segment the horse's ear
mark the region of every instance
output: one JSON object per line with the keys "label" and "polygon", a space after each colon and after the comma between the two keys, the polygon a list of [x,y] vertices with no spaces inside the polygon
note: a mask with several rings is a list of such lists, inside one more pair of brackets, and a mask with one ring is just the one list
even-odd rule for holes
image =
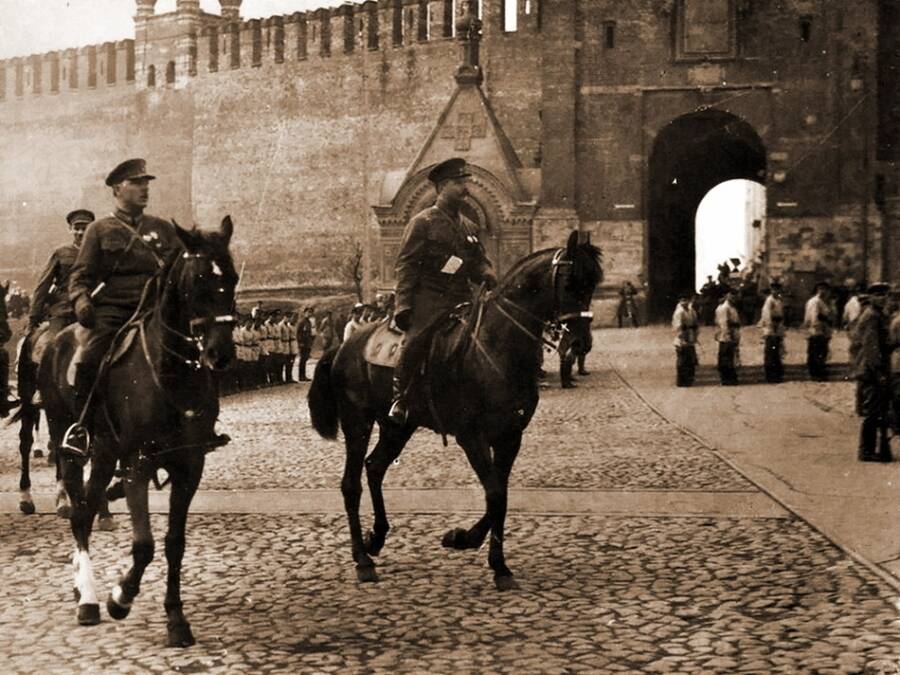
{"label": "horse's ear", "polygon": [[579,240],[579,234],[578,230],[573,230],[570,234],[567,241],[566,248],[567,255],[571,258],[575,253],[578,246]]}
{"label": "horse's ear", "polygon": [[195,232],[186,230],[179,225],[173,218],[172,221],[176,234],[186,249],[193,250],[197,245]]}
{"label": "horse's ear", "polygon": [[234,225],[230,215],[226,215],[221,222],[219,233],[226,247],[229,245],[234,229]]}

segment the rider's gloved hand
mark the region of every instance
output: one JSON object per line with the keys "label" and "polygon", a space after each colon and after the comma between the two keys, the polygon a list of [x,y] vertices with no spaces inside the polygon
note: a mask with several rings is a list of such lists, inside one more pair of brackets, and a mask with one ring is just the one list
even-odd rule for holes
{"label": "rider's gloved hand", "polygon": [[93,307],[91,301],[86,295],[80,295],[75,302],[75,312],[78,323],[84,327],[89,329],[94,327],[96,319]]}
{"label": "rider's gloved hand", "polygon": [[406,309],[400,312],[399,312],[394,315],[394,323],[398,329],[407,332],[411,325],[411,321],[412,313],[410,309]]}

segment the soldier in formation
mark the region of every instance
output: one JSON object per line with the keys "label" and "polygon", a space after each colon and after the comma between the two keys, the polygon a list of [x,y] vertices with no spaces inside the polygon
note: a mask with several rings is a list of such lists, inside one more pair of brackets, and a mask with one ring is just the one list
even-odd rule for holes
{"label": "soldier in formation", "polygon": [[825,282],[818,282],[815,288],[815,293],[807,302],[805,307],[804,324],[808,331],[807,346],[807,364],[810,376],[815,381],[827,381],[828,377],[827,366],[829,347],[835,321],[834,309],[829,300],[829,284]]}
{"label": "soldier in formation", "polygon": [[729,288],[716,310],[715,318],[716,324],[716,339],[719,345],[718,352],[717,368],[719,372],[721,384],[727,386],[733,386],[738,384],[737,366],[739,361],[740,335],[741,324],[739,315],[735,305],[735,292]]}
{"label": "soldier in formation", "polygon": [[784,340],[786,332],[784,308],[782,297],[782,286],[779,281],[773,280],[762,308],[759,324],[764,340],[764,371],[766,381],[770,383],[782,383],[784,376],[783,358],[785,353]]}
{"label": "soldier in formation", "polygon": [[676,387],[689,387],[694,383],[696,368],[698,361],[696,350],[699,332],[699,321],[698,314],[693,305],[693,292],[687,291],[680,294],[679,301],[673,314],[672,325],[675,332],[674,344],[676,352]]}

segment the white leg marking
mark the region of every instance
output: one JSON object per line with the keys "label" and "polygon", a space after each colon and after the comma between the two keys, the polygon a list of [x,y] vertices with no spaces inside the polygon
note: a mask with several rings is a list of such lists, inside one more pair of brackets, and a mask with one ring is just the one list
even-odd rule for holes
{"label": "white leg marking", "polygon": [[79,590],[80,594],[79,605],[90,604],[99,604],[95,588],[92,565],[88,551],[76,551],[74,558],[75,578],[75,587]]}
{"label": "white leg marking", "polygon": [[114,602],[121,607],[126,609],[131,607],[133,603],[123,601],[122,596],[123,596],[123,592],[119,584],[113,587],[111,594]]}
{"label": "white leg marking", "polygon": [[32,497],[29,489],[21,489],[20,492],[20,502],[27,503],[32,503]]}

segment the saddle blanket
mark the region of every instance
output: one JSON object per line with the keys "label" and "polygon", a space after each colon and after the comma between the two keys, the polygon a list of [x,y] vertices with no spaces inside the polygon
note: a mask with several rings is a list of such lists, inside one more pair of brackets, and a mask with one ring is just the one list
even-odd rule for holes
{"label": "saddle blanket", "polygon": [[395,368],[399,360],[405,340],[405,333],[390,329],[390,322],[385,321],[377,326],[366,342],[363,353],[365,361],[371,364],[384,367]]}

